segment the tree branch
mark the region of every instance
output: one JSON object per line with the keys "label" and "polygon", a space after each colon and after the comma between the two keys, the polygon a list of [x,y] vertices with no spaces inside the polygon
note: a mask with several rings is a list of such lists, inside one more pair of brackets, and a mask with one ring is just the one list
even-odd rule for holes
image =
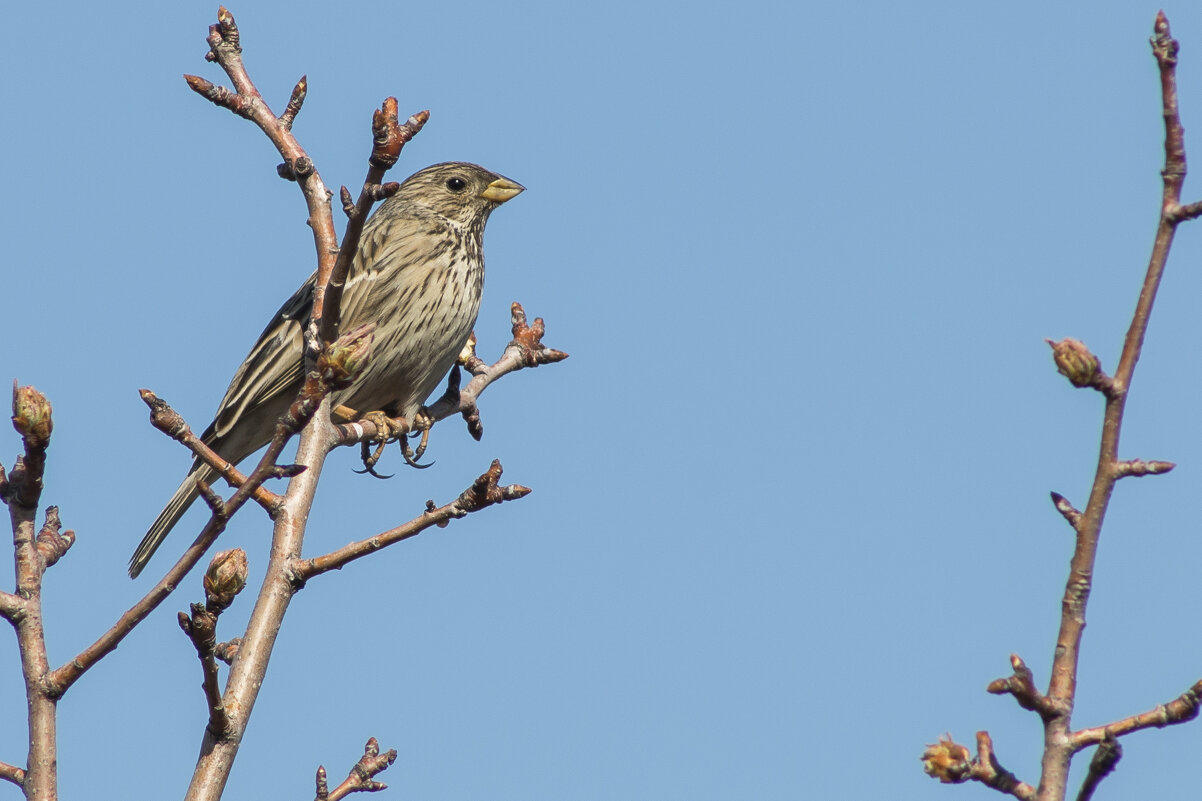
{"label": "tree branch", "polygon": [[1178,43],[1171,37],[1169,23],[1163,12],[1158,12],[1151,45],[1160,73],[1165,131],[1165,157],[1161,214],[1148,267],[1117,367],[1107,392],[1098,462],[1089,500],[1077,526],[1078,536],[1063,599],[1061,623],[1052,664],[1047,698],[1062,707],[1063,713],[1045,720],[1045,748],[1042,763],[1040,799],[1064,798],[1067,788],[1069,765],[1074,752],[1069,741],[1071,714],[1075,701],[1080,650],[1100,533],[1115,484],[1120,477],[1133,474],[1117,458],[1126,400],[1147,330],[1152,310],[1179,219],[1175,217],[1186,172],[1184,134],[1178,110],[1176,74]]}
{"label": "tree branch", "polygon": [[292,134],[292,124],[303,103],[307,90],[307,80],[303,77],[293,91],[284,114],[279,117],[274,115],[246,71],[241,55],[240,33],[232,14],[224,7],[219,7],[217,24],[210,25],[207,41],[211,49],[205,59],[217,63],[234,84],[234,91],[218,87],[200,76],[184,75],[189,87],[212,102],[254,122],[264,133],[284,159],[282,175],[296,181],[304,194],[309,213],[309,224],[313,232],[318,263],[317,296],[312,314],[315,322],[320,319],[322,294],[338,255],[338,242],[329,201],[330,194],[307,154]]}
{"label": "tree branch", "polygon": [[1070,747],[1075,751],[1103,743],[1110,737],[1118,737],[1147,728],[1161,728],[1190,721],[1198,716],[1200,703],[1202,699],[1202,680],[1199,680],[1179,697],[1146,712],[1128,717],[1104,726],[1078,730],[1070,735]]}
{"label": "tree branch", "polygon": [[524,497],[532,491],[521,485],[498,486],[498,481],[502,473],[501,462],[494,460],[490,468],[454,501],[436,509],[433,502],[428,500],[427,509],[423,514],[407,523],[369,538],[355,542],[323,556],[297,560],[294,567],[297,582],[302,585],[313,577],[332,570],[338,569],[355,560],[418,534],[432,526],[445,527],[451,519],[457,519],[495,504]]}
{"label": "tree branch", "polygon": [[361,233],[374,202],[392,195],[399,189],[399,183],[381,184],[384,175],[397,161],[404,145],[420,131],[429,118],[429,111],[420,111],[410,117],[404,125],[399,124],[397,99],[388,96],[380,109],[373,113],[373,148],[369,161],[369,168],[358,200],[354,205],[349,204],[350,194],[344,185],[341,189],[341,197],[348,219],[337,261],[322,294],[323,283],[318,280],[318,292],[315,296],[314,309],[321,308],[320,323],[319,338],[324,342],[331,342],[338,338],[341,319],[341,298],[349,270],[358,251]]}
{"label": "tree branch", "polygon": [[[1119,460],[1118,453],[1125,406],[1177,225],[1184,220],[1202,215],[1202,204],[1181,205],[1180,196],[1187,170],[1183,129],[1179,115],[1176,76],[1178,46],[1163,12],[1157,13],[1151,45],[1159,72],[1165,133],[1161,211],[1148,266],[1115,372],[1111,376],[1102,371],[1098,358],[1081,342],[1070,338],[1054,342],[1049,340],[1057,369],[1076,387],[1096,389],[1106,398],[1095,474],[1086,506],[1080,511],[1059,494],[1051,493],[1056,509],[1072,526],[1077,536],[1062,601],[1062,610],[1047,693],[1041,694],[1035,689],[1031,673],[1017,656],[1011,657],[1015,675],[990,683],[989,692],[1012,694],[1021,706],[1039,712],[1044,724],[1044,747],[1038,791],[1024,785],[1021,796],[1010,784],[996,788],[1021,797],[1060,801],[1066,797],[1070,761],[1076,751],[1143,727],[1170,725],[1196,716],[1202,682],[1170,704],[1106,727],[1071,733],[1071,718],[1075,703],[1080,652],[1100,533],[1115,485],[1122,478],[1168,473],[1175,466],[1169,461]],[[1098,759],[1092,785],[1082,787],[1082,798],[1087,798],[1118,757],[1104,751]],[[949,754],[968,751],[948,741],[931,767]],[[992,754],[987,734],[978,735],[978,752]],[[991,760],[978,758],[976,765],[983,765]]]}
{"label": "tree branch", "polygon": [[23,787],[26,775],[25,771],[13,765],[4,762],[0,762],[0,779],[10,782],[19,787]]}
{"label": "tree branch", "polygon": [[[42,614],[42,581],[48,558],[40,551],[35,533],[37,507],[42,495],[46,454],[53,428],[52,407],[44,395],[31,386],[20,387],[14,380],[12,406],[12,424],[23,440],[24,453],[17,461],[3,488],[3,500],[8,505],[13,536],[16,589],[9,619],[15,628],[26,692],[28,748],[26,768],[20,784],[27,798],[57,798],[57,730],[56,703],[44,680],[49,668]],[[57,530],[57,509],[50,507],[42,531]],[[7,772],[5,778],[14,780],[17,773]]]}
{"label": "tree branch", "polygon": [[[247,483],[247,477],[194,434],[182,416],[150,390],[144,389],[138,391],[143,401],[151,408],[150,422],[154,427],[184,445],[197,457],[214,470],[235,489]],[[252,497],[270,516],[274,516],[282,500],[281,496],[261,486],[254,489]],[[277,468],[277,474],[273,474],[271,478],[282,478],[290,475],[285,468]]]}
{"label": "tree branch", "polygon": [[1089,769],[1077,797],[1077,801],[1090,801],[1101,781],[1112,772],[1122,756],[1122,748],[1117,739],[1108,736],[1098,747],[1090,763]]}
{"label": "tree branch", "polygon": [[1018,780],[1013,774],[1001,767],[994,754],[992,740],[987,732],[981,730],[976,736],[978,753],[976,759],[972,758],[968,748],[955,742],[948,736],[940,738],[939,742],[928,746],[922,757],[925,773],[945,783],[962,783],[972,780],[1025,801],[1031,801],[1036,798],[1036,788]]}
{"label": "tree branch", "polygon": [[[199,561],[224,530],[229,520],[267,479],[276,476],[279,469],[275,462],[295,430],[305,424],[325,393],[318,376],[314,374],[308,377],[300,395],[277,425],[272,439],[255,469],[222,507],[213,511],[208,522],[194,541],[162,578],[104,634],[69,662],[49,673],[46,679],[51,692],[59,696],[102,658],[115,649],[126,636],[169,595]],[[142,390],[143,398],[152,409],[152,422],[157,410],[160,423],[178,418],[179,425],[169,426],[168,434],[188,427],[181,417],[147,390]]]}
{"label": "tree branch", "polygon": [[206,596],[206,604],[191,604],[191,614],[180,612],[178,616],[179,625],[192,642],[202,665],[202,684],[209,712],[208,730],[216,740],[225,740],[231,735],[231,726],[224,704],[218,678],[216,629],[220,614],[231,604],[235,596],[244,588],[247,576],[247,561],[245,552],[240,548],[216,553],[206,572],[203,583]]}
{"label": "tree branch", "polygon": [[1012,676],[995,680],[988,685],[987,692],[994,694],[1011,694],[1022,708],[1037,712],[1045,721],[1064,712],[1062,705],[1039,693],[1035,686],[1032,672],[1018,655],[1012,654],[1010,658],[1014,672]]}
{"label": "tree branch", "polygon": [[337,801],[354,792],[375,792],[387,789],[387,785],[373,780],[375,776],[393,764],[397,756],[397,751],[392,749],[380,755],[378,741],[373,737],[367,741],[364,754],[352,768],[344,781],[332,791],[328,790],[327,776],[324,766],[319,766],[316,781],[317,788],[316,801]]}

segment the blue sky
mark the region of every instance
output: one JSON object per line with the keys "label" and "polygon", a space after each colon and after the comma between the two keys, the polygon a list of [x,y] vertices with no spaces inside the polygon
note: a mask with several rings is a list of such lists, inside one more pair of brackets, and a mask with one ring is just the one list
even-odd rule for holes
{"label": "blue sky", "polygon": [[[992,790],[942,787],[921,774],[920,752],[946,730],[963,743],[987,728],[1005,767],[1035,783],[1041,735],[1036,716],[983,691],[1018,652],[1046,685],[1072,538],[1047,491],[1084,505],[1095,459],[1102,402],[1057,376],[1043,337],[1080,337],[1113,369],[1147,260],[1159,205],[1162,134],[1156,69],[1147,44],[1157,6],[1134,3],[745,3],[741,4],[367,3],[234,3],[251,75],[278,112],[301,73],[311,88],[295,130],[330,186],[363,180],[371,110],[391,93],[404,114],[428,107],[432,121],[405,150],[396,178],[440,160],[474,160],[530,188],[492,217],[486,239],[489,273],[477,331],[485,358],[501,351],[512,300],[547,319],[546,343],[572,353],[569,362],[508,377],[483,396],[484,442],[450,421],[434,430],[431,469],[380,482],[356,475],[350,449],[329,461],[306,545],[315,554],[389,527],[460,491],[495,458],[535,492],[312,582],[293,604],[231,782],[230,797],[306,797],[318,763],[341,779],[370,735],[400,752],[387,798],[470,799],[986,798]],[[34,384],[53,400],[56,426],[45,496],[80,540],[46,580],[48,638],[57,665],[88,643],[149,586],[124,577],[128,556],[188,466],[184,451],[148,426],[137,388],[152,387],[201,429],[266,318],[313,268],[301,194],[274,174],[278,157],[257,129],[188,91],[182,72],[228,83],[202,56],[216,4],[70,3],[25,6],[0,53],[5,124],[0,377]],[[1202,478],[1198,312],[1202,227],[1181,229],[1131,395],[1121,455],[1179,462],[1170,476],[1121,483],[1106,523],[1086,630],[1076,725],[1097,725],[1169,701],[1202,676],[1202,643],[1193,635],[1201,545],[1193,502]],[[200,596],[198,575],[68,695],[60,708],[62,796],[95,795],[98,776],[129,797],[175,797],[187,785],[205,721],[198,665],[174,615]],[[1199,724],[1130,736],[1123,761],[1096,797],[1194,798]],[[1202,8],[1166,7],[1181,49],[1180,81],[1188,149],[1202,161]],[[0,637],[0,761],[23,761],[24,709],[13,637]],[[249,509],[222,538],[262,569],[269,528]],[[245,597],[223,619],[230,637],[251,608]],[[182,531],[169,539],[153,571],[189,540]],[[18,438],[0,435],[0,460],[11,466]]]}

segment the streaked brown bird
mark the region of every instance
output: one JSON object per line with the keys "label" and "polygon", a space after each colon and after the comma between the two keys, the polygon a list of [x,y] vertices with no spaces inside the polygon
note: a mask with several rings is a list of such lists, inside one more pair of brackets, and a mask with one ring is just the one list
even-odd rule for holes
{"label": "streaked brown bird", "polygon": [[[376,323],[371,359],[349,388],[333,393],[330,401],[362,412],[379,411],[411,420],[447,373],[469,337],[477,317],[484,277],[483,232],[490,212],[525,189],[519,184],[471,163],[444,163],[425,168],[405,180],[396,194],[382,203],[365,225],[357,254],[349,271],[342,302],[342,331],[367,323]],[[235,374],[213,420],[201,438],[230,463],[237,463],[270,441],[277,420],[296,397],[303,383],[303,330],[310,316],[315,286],[315,274],[279,309]],[[172,528],[198,496],[197,481],[212,482],[218,474],[197,459],[134,553],[129,568],[130,577],[137,577]]]}

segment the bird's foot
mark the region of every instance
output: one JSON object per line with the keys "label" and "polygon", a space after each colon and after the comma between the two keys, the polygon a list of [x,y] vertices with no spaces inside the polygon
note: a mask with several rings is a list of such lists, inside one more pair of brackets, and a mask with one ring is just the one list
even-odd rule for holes
{"label": "bird's foot", "polygon": [[[383,411],[374,411],[359,415],[349,408],[340,406],[334,411],[337,415],[351,419],[362,419],[373,424],[377,432],[374,439],[361,443],[361,458],[365,469],[355,472],[366,473],[378,478],[391,478],[393,475],[383,475],[376,472],[375,468],[382,457],[387,444],[394,440],[399,441],[402,455],[406,463],[412,467],[422,469],[429,467],[432,463],[420,465],[419,461],[424,454],[428,445],[429,433],[434,421],[423,406],[415,415],[411,423],[399,418],[393,418]],[[414,437],[421,436],[416,452],[410,445],[406,435]]]}
{"label": "bird's foot", "polygon": [[403,457],[409,466],[419,469],[425,469],[434,463],[420,464],[418,462],[424,454],[427,448],[431,428],[435,422],[429,414],[425,406],[419,408],[410,426],[410,436],[415,436],[420,432],[420,441],[416,450],[412,450],[404,437],[400,438],[400,443]]}
{"label": "bird's foot", "polygon": [[[393,475],[383,475],[376,472],[375,467],[383,455],[387,443],[396,438],[400,438],[403,444],[406,428],[398,425],[383,411],[373,411],[362,415],[362,419],[374,424],[377,430],[376,436],[371,441],[364,441],[361,445],[361,458],[365,469],[355,472],[366,473],[381,479],[391,478]],[[374,451],[371,447],[374,442],[376,446]]]}

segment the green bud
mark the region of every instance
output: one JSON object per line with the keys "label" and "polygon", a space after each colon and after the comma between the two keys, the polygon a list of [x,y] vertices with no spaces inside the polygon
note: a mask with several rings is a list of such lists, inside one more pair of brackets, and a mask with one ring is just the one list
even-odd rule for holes
{"label": "green bud", "polygon": [[1094,381],[1100,368],[1099,361],[1081,341],[1071,338],[1067,338],[1057,342],[1046,340],[1053,350],[1053,357],[1059,372],[1066,377],[1076,387],[1090,386]]}
{"label": "green bud", "polygon": [[14,380],[12,408],[13,413],[12,420],[15,429],[32,447],[44,447],[48,444],[53,427],[51,403],[41,393],[31,386],[19,386]]}
{"label": "green bud", "polygon": [[206,571],[203,581],[206,598],[206,604],[211,611],[222,611],[232,603],[234,598],[245,586],[248,570],[248,564],[245,552],[241,549],[233,549],[220,552],[214,556]]}
{"label": "green bud", "polygon": [[357,327],[341,336],[319,355],[317,366],[324,382],[332,389],[343,389],[350,386],[356,376],[367,364],[371,356],[375,326],[374,322]]}

